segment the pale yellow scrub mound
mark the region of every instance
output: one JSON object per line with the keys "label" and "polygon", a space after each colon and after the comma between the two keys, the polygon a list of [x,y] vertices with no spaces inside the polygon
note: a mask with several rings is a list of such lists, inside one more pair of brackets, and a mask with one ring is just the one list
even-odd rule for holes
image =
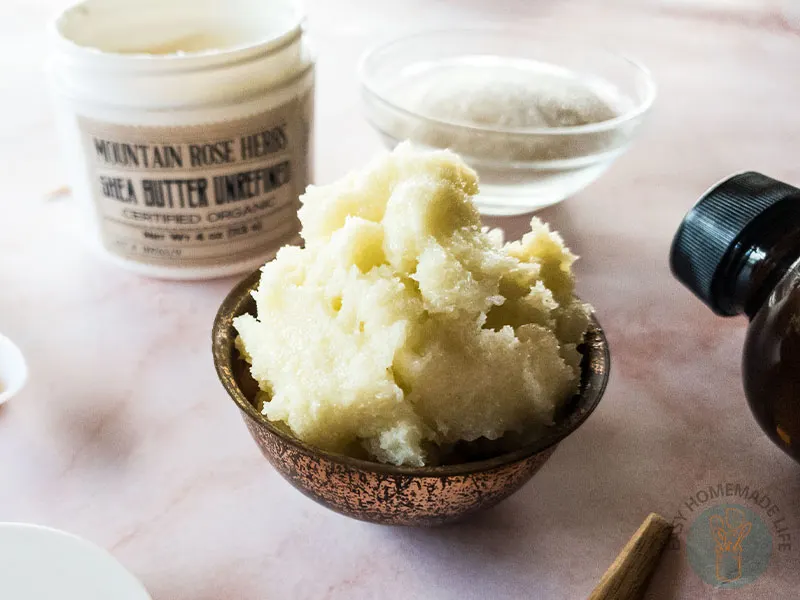
{"label": "pale yellow scrub mound", "polygon": [[329,451],[350,452],[359,445],[380,462],[418,466],[430,461],[431,449],[480,438],[496,439],[508,432],[522,433],[552,423],[555,408],[578,390],[580,356],[576,349],[588,327],[588,307],[574,298],[571,266],[576,257],[565,248],[561,238],[535,217],[522,240],[504,245],[497,235],[483,230],[472,197],[478,193],[477,175],[450,151],[421,152],[406,144],[334,184],[308,187],[300,212],[306,248],[285,247],[265,267],[255,296],[258,315],[235,318],[239,349],[252,366],[251,373],[269,397],[262,411],[272,421],[283,421],[300,440]]}

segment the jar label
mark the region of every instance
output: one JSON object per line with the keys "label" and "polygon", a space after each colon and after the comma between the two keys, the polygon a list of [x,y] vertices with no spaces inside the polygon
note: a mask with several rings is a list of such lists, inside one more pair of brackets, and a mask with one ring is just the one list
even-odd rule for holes
{"label": "jar label", "polygon": [[232,264],[262,256],[295,239],[300,228],[297,212],[300,196],[307,184],[307,155],[309,139],[305,102],[295,101],[273,110],[237,120],[190,126],[132,126],[107,123],[80,116],[78,123],[87,156],[92,195],[97,212],[103,246],[113,254],[145,264],[174,267],[205,267]]}

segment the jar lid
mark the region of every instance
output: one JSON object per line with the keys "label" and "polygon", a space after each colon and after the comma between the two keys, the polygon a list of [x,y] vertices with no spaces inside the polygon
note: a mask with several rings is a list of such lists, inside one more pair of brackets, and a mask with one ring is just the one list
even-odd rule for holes
{"label": "jar lid", "polygon": [[684,218],[673,240],[670,255],[671,268],[675,277],[718,314],[725,315],[735,314],[721,305],[715,295],[716,280],[729,254],[746,233],[758,235],[759,226],[757,218],[768,209],[790,196],[800,193],[800,189],[756,172],[745,172],[724,180],[705,193]]}
{"label": "jar lid", "polygon": [[217,0],[141,0],[134,4],[123,0],[81,0],[58,15],[50,24],[51,43],[55,54],[62,55],[86,67],[113,72],[121,69],[132,72],[165,72],[204,69],[233,62],[250,60],[255,56],[278,52],[288,46],[303,34],[304,15],[294,0],[228,0],[223,9]]}

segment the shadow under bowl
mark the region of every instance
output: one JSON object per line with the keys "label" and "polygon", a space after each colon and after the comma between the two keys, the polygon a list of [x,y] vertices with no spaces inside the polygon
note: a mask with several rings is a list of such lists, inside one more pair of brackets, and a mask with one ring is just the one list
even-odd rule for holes
{"label": "shadow under bowl", "polygon": [[329,509],[359,520],[388,525],[427,526],[450,523],[495,505],[516,491],[538,471],[554,452],[558,444],[585,421],[602,398],[609,377],[610,357],[604,331],[593,316],[581,350],[583,355],[580,391],[567,403],[556,417],[556,424],[547,428],[545,435],[513,451],[488,458],[450,465],[421,467],[397,467],[329,452],[308,445],[266,419],[253,404],[256,387],[249,375],[248,365],[240,358],[235,346],[236,334],[232,320],[243,313],[255,314],[255,302],[250,293],[258,286],[261,271],[256,271],[238,284],[223,302],[214,321],[212,335],[213,358],[219,379],[241,412],[248,430],[266,458],[286,480],[302,493]]}

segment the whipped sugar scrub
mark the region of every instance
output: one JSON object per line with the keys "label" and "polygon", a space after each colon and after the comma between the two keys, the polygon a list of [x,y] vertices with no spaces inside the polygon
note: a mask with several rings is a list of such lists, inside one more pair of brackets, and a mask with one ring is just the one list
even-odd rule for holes
{"label": "whipped sugar scrub", "polygon": [[258,314],[238,316],[233,322],[240,335],[237,345],[262,391],[259,404],[268,420],[285,423],[296,437],[321,449],[355,455],[365,450],[372,459],[397,465],[418,466],[435,463],[436,456],[461,441],[496,440],[509,433],[527,438],[553,422],[556,412],[579,388],[581,355],[577,349],[589,325],[589,307],[574,296],[573,256],[558,235],[535,217],[522,240],[506,244],[482,228],[474,200],[479,188],[476,173],[451,151],[418,151],[406,142],[362,169],[326,186],[311,186],[302,198],[301,217],[305,247],[287,246],[263,268],[259,287],[254,293]]}

